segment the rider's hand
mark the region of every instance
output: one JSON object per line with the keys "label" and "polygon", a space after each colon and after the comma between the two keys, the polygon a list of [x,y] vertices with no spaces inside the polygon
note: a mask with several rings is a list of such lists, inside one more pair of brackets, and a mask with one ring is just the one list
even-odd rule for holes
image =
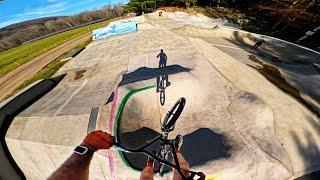
{"label": "rider's hand", "polygon": [[113,146],[114,142],[115,142],[115,138],[109,134],[100,130],[96,131],[94,131],[88,134],[83,141],[84,144],[89,146],[90,147],[95,150],[104,149],[108,149]]}

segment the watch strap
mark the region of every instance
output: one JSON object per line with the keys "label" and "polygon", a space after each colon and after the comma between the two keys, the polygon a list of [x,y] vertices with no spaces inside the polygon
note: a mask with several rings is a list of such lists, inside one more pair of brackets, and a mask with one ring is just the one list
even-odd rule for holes
{"label": "watch strap", "polygon": [[74,150],[74,153],[81,155],[92,155],[95,151],[89,147],[85,145],[81,144],[82,145],[78,145]]}

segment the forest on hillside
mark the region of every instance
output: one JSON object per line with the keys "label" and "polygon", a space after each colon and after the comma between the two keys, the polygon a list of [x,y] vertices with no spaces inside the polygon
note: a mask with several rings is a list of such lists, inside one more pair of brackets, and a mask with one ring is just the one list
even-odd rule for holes
{"label": "forest on hillside", "polygon": [[[37,19],[14,24],[0,29],[0,52],[10,49],[30,40],[45,36],[73,28],[83,24],[90,23],[103,19],[109,19],[121,16],[125,13],[134,12],[138,14],[151,12],[157,9],[174,10],[178,10],[192,12],[200,12],[212,18],[222,18],[239,25],[243,29],[252,32],[264,34],[276,37],[300,44],[320,51],[320,0],[131,0],[125,5],[104,6],[103,8],[84,12],[73,16],[53,17]],[[311,37],[307,38],[302,41],[297,41],[308,32],[315,34]]]}
{"label": "forest on hillside", "polygon": [[128,13],[134,11],[138,13],[145,12],[149,12],[159,7],[168,6],[175,6],[188,8],[196,6],[222,7],[237,8],[242,9],[251,8],[258,5],[264,5],[271,6],[277,8],[281,7],[283,8],[298,9],[312,12],[316,13],[320,13],[320,0],[131,0],[125,5],[125,9]]}
{"label": "forest on hillside", "polygon": [[[242,29],[252,32],[264,34],[276,37],[300,44],[320,51],[320,0],[130,0],[130,2],[123,7],[126,12],[135,12],[138,14],[150,12],[157,8],[170,7],[176,7],[185,9],[189,9],[189,12],[195,11],[204,13],[206,15],[215,18],[222,18],[237,24],[241,26]],[[298,40],[307,33],[313,33],[313,35],[301,41]]]}

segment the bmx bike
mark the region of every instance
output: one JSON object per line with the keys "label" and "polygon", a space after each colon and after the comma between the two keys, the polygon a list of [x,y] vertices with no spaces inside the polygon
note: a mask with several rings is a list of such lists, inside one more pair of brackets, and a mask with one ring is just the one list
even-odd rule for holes
{"label": "bmx bike", "polygon": [[[179,134],[175,139],[168,139],[169,132],[173,131],[177,120],[182,112],[184,108],[186,101],[183,97],[176,102],[170,111],[166,115],[161,128],[162,134],[151,140],[145,144],[135,149],[129,149],[117,142],[115,144],[118,150],[129,153],[143,153],[151,157],[160,164],[159,169],[159,173],[162,177],[164,173],[164,167],[167,166],[177,170],[177,171],[184,180],[193,180],[196,178],[203,180],[205,179],[205,173],[181,169],[175,149],[175,145],[179,139],[178,138]],[[161,147],[158,152],[154,154],[146,150],[146,148],[154,144],[160,142]],[[174,163],[171,162],[169,156],[173,157]],[[184,175],[183,171],[186,172]]]}

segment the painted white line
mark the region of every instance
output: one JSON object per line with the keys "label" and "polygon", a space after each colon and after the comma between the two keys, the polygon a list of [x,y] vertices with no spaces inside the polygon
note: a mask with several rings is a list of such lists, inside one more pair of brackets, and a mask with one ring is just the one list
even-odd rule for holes
{"label": "painted white line", "polygon": [[243,50],[241,48],[230,46],[222,45],[220,44],[210,43],[211,45],[216,46],[229,48],[234,49]]}

